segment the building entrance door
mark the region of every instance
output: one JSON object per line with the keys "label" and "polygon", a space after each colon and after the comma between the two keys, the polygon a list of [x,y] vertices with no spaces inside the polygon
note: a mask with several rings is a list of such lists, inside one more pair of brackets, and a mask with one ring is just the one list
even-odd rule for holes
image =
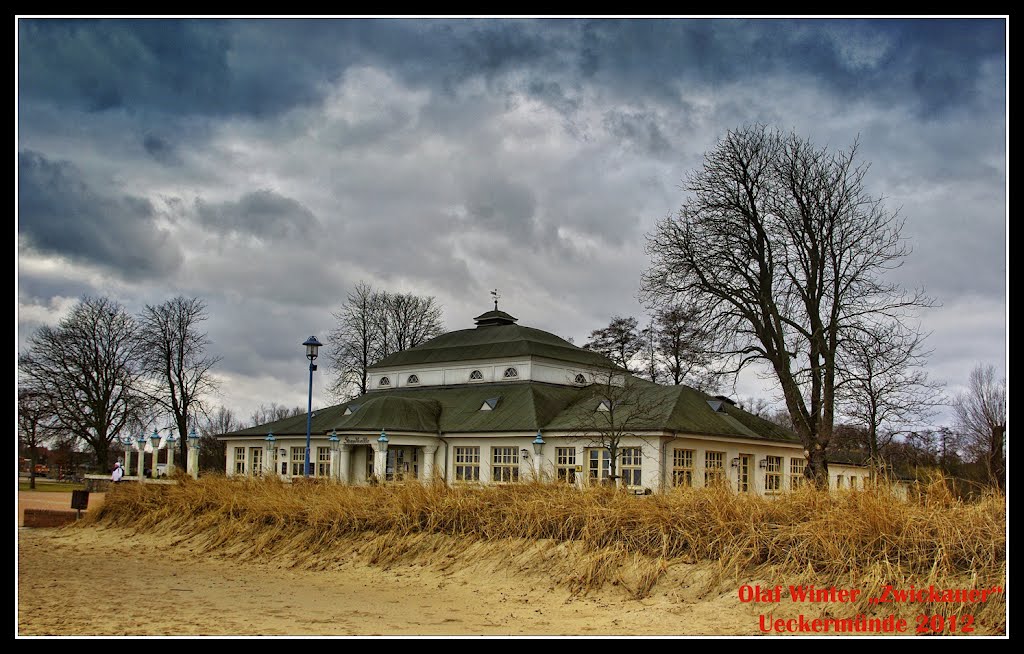
{"label": "building entrance door", "polygon": [[391,481],[400,481],[418,479],[419,475],[418,446],[390,446],[387,451],[386,480]]}
{"label": "building entrance door", "polygon": [[749,481],[751,466],[752,455],[748,454],[739,454],[739,462],[738,483],[737,490],[740,492],[747,492],[749,489]]}

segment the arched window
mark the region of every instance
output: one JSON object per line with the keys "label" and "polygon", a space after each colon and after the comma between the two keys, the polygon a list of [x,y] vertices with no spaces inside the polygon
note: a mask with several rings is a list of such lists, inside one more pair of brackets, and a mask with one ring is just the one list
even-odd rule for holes
{"label": "arched window", "polygon": [[378,383],[379,387],[387,387],[391,385],[391,383],[389,377],[385,376],[381,377]]}
{"label": "arched window", "polygon": [[483,376],[480,370],[473,370],[470,374],[469,379],[472,381],[476,381],[483,380]]}
{"label": "arched window", "polygon": [[517,369],[513,367],[505,368],[503,375],[504,378],[517,378],[518,374]]}
{"label": "arched window", "polygon": [[410,374],[407,380],[407,384],[411,385],[415,384],[419,384],[419,379],[417,375],[415,374]]}
{"label": "arched window", "polygon": [[577,384],[586,384],[587,382],[585,375],[581,374],[576,374],[574,382]]}

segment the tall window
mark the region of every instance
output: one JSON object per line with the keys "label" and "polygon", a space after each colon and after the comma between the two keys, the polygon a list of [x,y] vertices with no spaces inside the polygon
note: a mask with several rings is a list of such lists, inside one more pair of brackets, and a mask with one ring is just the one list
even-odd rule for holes
{"label": "tall window", "polygon": [[673,451],[672,486],[692,487],[693,474],[693,450],[676,448]]}
{"label": "tall window", "polygon": [[517,447],[492,447],[492,481],[501,483],[514,482],[519,481],[519,456]]}
{"label": "tall window", "polygon": [[246,465],[245,447],[235,447],[235,467],[234,471],[236,475],[245,475]]}
{"label": "tall window", "polygon": [[843,488],[843,475],[840,474],[836,476],[836,488],[839,489]]}
{"label": "tall window", "polygon": [[765,491],[769,494],[775,494],[782,490],[782,457],[776,456],[766,456]]}
{"label": "tall window", "polygon": [[455,471],[455,481],[469,481],[478,482],[480,478],[480,447],[454,447]]}
{"label": "tall window", "polygon": [[371,480],[375,477],[374,472],[374,452],[371,446],[368,445],[363,448],[365,449],[366,465],[365,471],[367,480]]}
{"label": "tall window", "polygon": [[315,476],[320,477],[330,477],[330,447],[318,447],[316,451],[317,453]]}
{"label": "tall window", "polygon": [[291,476],[304,476],[305,472],[305,447],[291,447]]}
{"label": "tall window", "polygon": [[849,478],[849,486],[852,490],[857,488],[857,477],[852,475]]}
{"label": "tall window", "polygon": [[641,465],[642,451],[640,447],[628,447],[620,449],[620,471],[623,485],[630,487],[641,487]]}
{"label": "tall window", "polygon": [[790,457],[790,488],[795,489],[801,487],[804,483],[805,480],[804,473],[806,462],[804,458],[800,457]]}
{"label": "tall window", "polygon": [[563,481],[571,484],[575,482],[576,449],[571,447],[558,447],[556,450],[556,477],[558,481]]}
{"label": "tall window", "polygon": [[608,482],[610,474],[610,456],[607,449],[599,448],[588,449],[588,483],[595,484],[603,484]]}
{"label": "tall window", "polygon": [[718,451],[707,451],[705,454],[705,476],[704,483],[706,487],[725,481],[725,474],[724,463],[725,453]]}
{"label": "tall window", "polygon": [[503,375],[504,378],[517,378],[518,374],[517,369],[513,367],[505,368]]}
{"label": "tall window", "polygon": [[263,472],[263,447],[250,448],[250,468],[252,476],[262,476]]}

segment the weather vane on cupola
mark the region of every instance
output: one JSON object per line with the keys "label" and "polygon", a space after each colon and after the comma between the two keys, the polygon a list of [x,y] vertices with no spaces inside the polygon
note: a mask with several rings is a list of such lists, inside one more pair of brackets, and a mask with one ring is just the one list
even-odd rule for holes
{"label": "weather vane on cupola", "polygon": [[493,297],[494,301],[494,310],[497,311],[498,309],[498,300],[500,297],[498,290],[499,289],[495,289],[490,291],[490,293]]}

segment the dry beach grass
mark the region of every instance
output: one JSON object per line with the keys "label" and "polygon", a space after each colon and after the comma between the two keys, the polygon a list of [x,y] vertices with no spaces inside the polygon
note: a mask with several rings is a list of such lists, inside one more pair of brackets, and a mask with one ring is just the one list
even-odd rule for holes
{"label": "dry beach grass", "polygon": [[[250,576],[310,575],[306,581],[280,581],[281,589],[264,598],[256,611],[280,610],[310,583],[337,604],[355,600],[342,621],[312,627],[298,614],[275,626],[259,621],[224,632],[211,621],[199,633],[635,634],[757,634],[759,614],[847,617],[896,614],[911,621],[919,614],[974,614],[977,633],[1005,633],[1005,599],[1000,593],[982,603],[901,603],[871,606],[867,600],[888,583],[896,587],[986,588],[1003,585],[1005,578],[1005,508],[1003,496],[991,495],[971,504],[956,501],[939,480],[908,501],[897,500],[883,489],[835,493],[802,491],[769,498],[734,493],[725,488],[682,490],[640,498],[602,488],[579,490],[556,485],[529,484],[482,488],[411,484],[373,487],[208,478],[169,486],[119,485],[76,527],[58,530],[63,547],[114,534],[123,542],[157,542],[164,552],[187,553],[185,561],[231,565]],[[807,584],[863,589],[858,602],[765,605],[743,604],[737,598],[737,586],[750,583],[765,586]],[[400,576],[407,592],[396,592],[396,611],[421,618],[393,625],[365,604]],[[519,619],[496,617],[510,597],[522,602]],[[368,616],[362,624],[351,620],[360,610]],[[325,588],[347,589],[344,600]],[[422,616],[408,604],[423,603]],[[190,565],[171,565],[179,575]]]}

